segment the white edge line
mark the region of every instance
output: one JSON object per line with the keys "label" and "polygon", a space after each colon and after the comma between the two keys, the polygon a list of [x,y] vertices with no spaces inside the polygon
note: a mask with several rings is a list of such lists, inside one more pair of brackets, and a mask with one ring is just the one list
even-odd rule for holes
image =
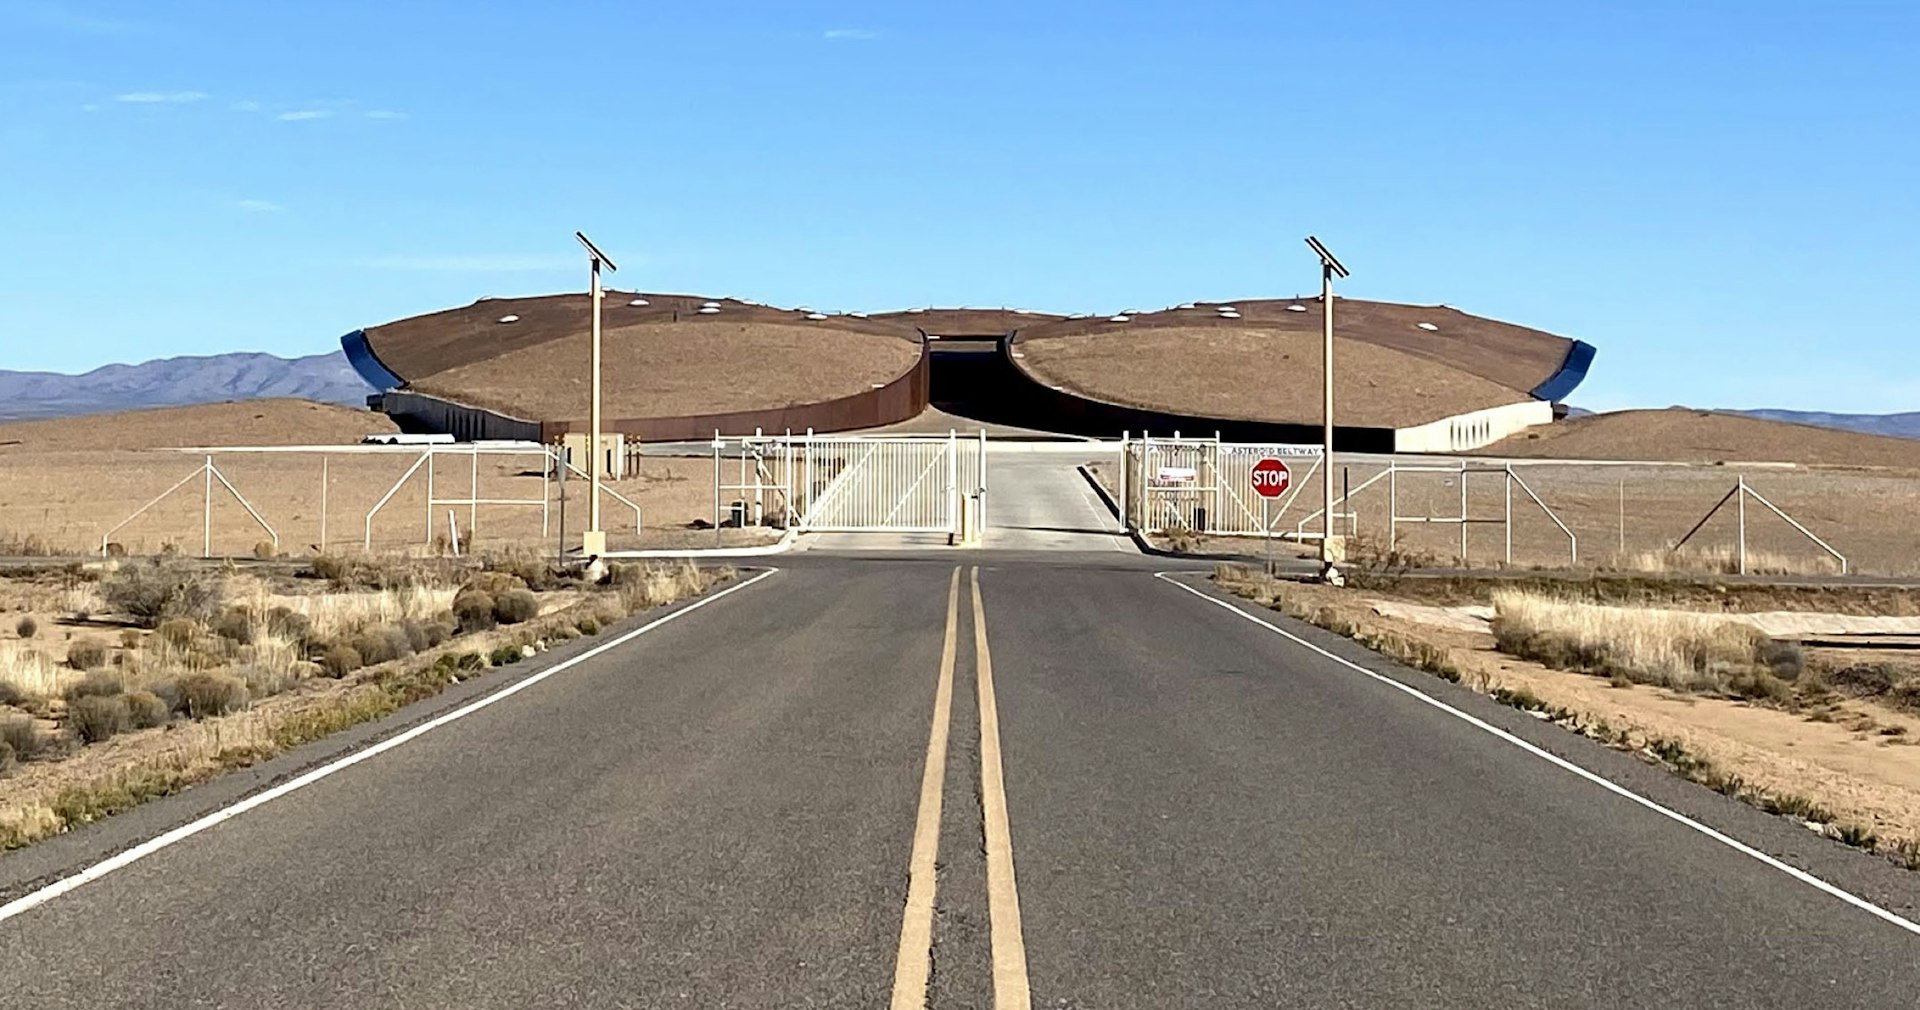
{"label": "white edge line", "polygon": [[155,837],[1,906],[1,923],[206,830],[473,713],[498,702],[578,664],[597,657],[663,625],[778,573],[777,567],[652,621],[645,625],[387,739],[313,769],[272,788],[243,799]]}
{"label": "white edge line", "polygon": [[1610,780],[1528,742],[1511,733],[1403,683],[1352,662],[1268,622],[1227,601],[1209,595],[1168,576],[1180,573],[1158,572],[1155,577],[1264,628],[1333,661],[1390,686],[1621,797],[1672,820],[1829,895],[1865,911],[1912,934],[1920,935],[1920,923],[1914,922],[1750,846],[1722,832],[1638,794]]}

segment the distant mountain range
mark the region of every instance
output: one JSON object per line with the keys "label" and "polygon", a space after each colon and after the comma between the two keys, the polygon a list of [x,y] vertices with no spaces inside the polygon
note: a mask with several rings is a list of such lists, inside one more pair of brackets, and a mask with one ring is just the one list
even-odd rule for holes
{"label": "distant mountain range", "polygon": [[0,420],[14,420],[247,399],[288,397],[359,406],[372,391],[352,369],[343,352],[336,352],[289,359],[265,353],[244,353],[166,358],[132,365],[111,364],[79,375],[0,370]]}
{"label": "distant mountain range", "polygon": [[1895,437],[1920,438],[1920,412],[1910,412],[1886,414],[1855,414],[1767,409],[1755,409],[1730,412],[1764,419],[1791,422]]}

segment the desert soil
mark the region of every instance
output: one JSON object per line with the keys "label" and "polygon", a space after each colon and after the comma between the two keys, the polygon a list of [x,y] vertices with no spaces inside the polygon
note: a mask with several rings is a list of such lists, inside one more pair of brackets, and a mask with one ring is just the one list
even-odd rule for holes
{"label": "desert soil", "polygon": [[[0,455],[0,553],[99,553],[103,534],[184,477],[188,483],[112,536],[135,555],[159,552],[167,543],[192,556],[202,551],[205,477],[194,476],[205,457],[188,453],[122,450]],[[321,552],[322,465],[325,461],[326,550],[337,552],[361,547],[368,512],[420,457],[416,452],[368,454],[230,453],[213,455],[216,468],[280,535],[281,552],[298,556]],[[429,553],[446,536],[450,508],[465,542],[477,517],[479,547],[521,546],[539,549],[556,546],[561,516],[558,482],[547,482],[548,521],[543,535],[541,456],[479,456],[479,498],[531,500],[534,505],[427,506],[427,467],[417,470],[372,520],[372,546],[375,551]],[[633,510],[610,495],[603,499],[603,524],[613,549],[707,546],[766,542],[773,534],[759,530],[693,531],[686,525],[695,518],[712,521],[713,465],[709,458],[646,459],[637,475],[605,485],[641,507],[641,532],[636,534]],[[251,556],[257,543],[270,539],[218,481],[213,484],[212,553],[217,556]],[[473,486],[470,461],[441,455],[434,461],[433,495],[440,499],[466,497]],[[568,481],[566,526],[570,541],[585,527],[584,480]]]}
{"label": "desert soil", "polygon": [[[1920,576],[1920,529],[1912,520],[1920,511],[1920,471],[1821,467],[1647,466],[1528,463],[1513,470],[1574,534],[1580,567],[1641,567],[1640,554],[1661,554],[1704,517],[1745,476],[1752,487],[1847,558],[1853,573],[1889,576]],[[1404,517],[1447,517],[1461,515],[1460,474],[1456,472],[1405,472],[1351,493],[1352,532],[1380,550],[1389,542],[1389,503]],[[1798,574],[1833,574],[1839,567],[1825,552],[1757,502],[1746,507],[1749,553],[1781,563],[1780,570]],[[1476,566],[1499,566],[1506,557],[1506,480],[1501,472],[1468,475],[1467,516],[1481,521],[1468,524],[1467,561]],[[1567,568],[1570,540],[1516,482],[1513,491],[1513,566]],[[1462,561],[1459,523],[1398,523],[1397,550],[1422,564],[1452,566]],[[1300,465],[1293,488],[1274,510],[1274,528],[1289,532],[1319,508],[1322,475],[1303,480]],[[1731,502],[1698,532],[1688,546],[1729,553],[1736,541],[1738,515]],[[1384,470],[1385,463],[1368,459],[1341,466],[1334,490],[1355,489]],[[1118,480],[1112,465],[1094,467],[1104,485],[1116,492]]]}
{"label": "desert soil", "polygon": [[[1840,823],[1856,823],[1872,827],[1882,840],[1920,839],[1920,745],[1920,718],[1864,701],[1843,702],[1833,722],[1817,722],[1780,709],[1702,695],[1683,694],[1645,685],[1616,687],[1600,677],[1555,670],[1498,653],[1491,635],[1462,633],[1380,616],[1371,609],[1373,601],[1391,597],[1376,592],[1291,584],[1283,591],[1309,606],[1325,606],[1349,620],[1385,628],[1450,649],[1467,685],[1483,691],[1524,688],[1549,704],[1632,730],[1637,742],[1662,737],[1680,740],[1689,752],[1709,759],[1716,769],[1774,793],[1806,796],[1835,812]],[[1901,736],[1882,735],[1887,727],[1905,727]]]}
{"label": "desert soil", "polygon": [[[139,449],[193,446],[351,444],[370,434],[396,432],[398,427],[386,416],[366,410],[294,399],[267,399],[152,409],[0,424],[0,467],[9,471],[29,457],[82,451]],[[9,499],[20,493],[19,488],[0,486],[0,493]]]}
{"label": "desert soil", "polygon": [[1747,461],[1779,461],[1840,466],[1920,469],[1920,440],[1879,436],[1686,408],[1631,410],[1577,417],[1523,432],[1476,453],[1493,456],[1614,460]]}

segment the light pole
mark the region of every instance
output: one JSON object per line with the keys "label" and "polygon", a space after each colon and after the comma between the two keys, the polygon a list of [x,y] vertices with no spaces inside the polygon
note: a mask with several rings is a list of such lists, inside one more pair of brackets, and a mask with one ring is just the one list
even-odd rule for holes
{"label": "light pole", "polygon": [[1333,435],[1334,431],[1334,360],[1333,325],[1334,301],[1333,282],[1336,276],[1344,279],[1350,273],[1316,237],[1309,235],[1305,241],[1321,260],[1322,267],[1323,351],[1323,535],[1321,545],[1321,580],[1337,585],[1343,581],[1337,566],[1333,545],[1333,525],[1334,495],[1332,482],[1334,463]]}
{"label": "light pole", "polygon": [[589,500],[587,529],[582,536],[582,554],[589,558],[602,557],[606,552],[606,535],[601,526],[600,507],[601,438],[602,417],[601,394],[601,361],[602,357],[601,320],[602,299],[601,272],[603,264],[608,271],[617,271],[617,266],[582,233],[577,231],[576,238],[590,254],[591,344],[591,389],[589,445],[587,451],[589,487]]}

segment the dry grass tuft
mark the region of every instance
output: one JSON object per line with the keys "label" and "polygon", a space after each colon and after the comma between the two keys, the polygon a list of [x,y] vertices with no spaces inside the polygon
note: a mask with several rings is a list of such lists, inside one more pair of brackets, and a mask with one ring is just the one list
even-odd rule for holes
{"label": "dry grass tuft", "polygon": [[6,685],[23,698],[40,699],[50,698],[61,693],[63,674],[51,659],[43,652],[13,641],[0,641],[0,684]]}
{"label": "dry grass tuft", "polygon": [[348,636],[366,626],[377,624],[400,624],[410,620],[427,621],[449,609],[455,595],[455,589],[418,586],[403,586],[397,588],[302,595],[265,597],[259,611],[270,613],[276,608],[283,608],[305,622],[307,632],[316,637],[337,638]]}
{"label": "dry grass tuft", "polygon": [[1748,625],[1715,615],[1579,603],[1521,591],[1495,591],[1493,631],[1500,650],[1556,668],[1690,691],[1723,691],[1749,697],[1783,698],[1787,692],[1779,681],[1799,676],[1798,652],[1783,650]]}
{"label": "dry grass tuft", "polygon": [[109,606],[130,618],[141,627],[154,628],[172,619],[181,618],[203,622],[214,617],[224,608],[226,588],[219,578],[184,562],[155,559],[149,562],[125,565],[103,582],[100,592]]}
{"label": "dry grass tuft", "polygon": [[[1733,545],[1706,548],[1686,548],[1679,551],[1655,550],[1616,554],[1608,567],[1621,571],[1653,573],[1689,573],[1738,574],[1740,570],[1738,552]],[[1840,562],[1810,546],[1807,555],[1792,555],[1749,548],[1747,552],[1747,575],[1840,575]]]}

